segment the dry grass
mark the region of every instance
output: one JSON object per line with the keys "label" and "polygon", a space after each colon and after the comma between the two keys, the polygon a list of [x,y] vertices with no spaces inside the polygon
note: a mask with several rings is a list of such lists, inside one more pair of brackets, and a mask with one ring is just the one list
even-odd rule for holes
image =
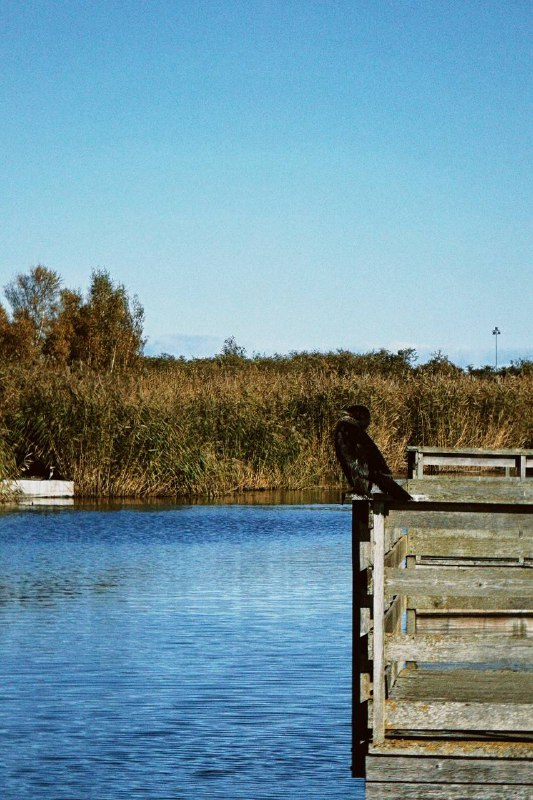
{"label": "dry grass", "polygon": [[369,404],[373,417],[371,432],[395,473],[405,474],[405,449],[408,444],[473,447],[533,447],[532,413],[533,381],[532,375],[481,378],[464,374],[430,375],[413,370],[387,375],[351,370],[326,356],[305,360],[175,362],[159,369],[146,364],[142,371],[102,376],[93,372],[60,372],[49,369],[5,367],[0,370],[0,472],[13,476],[16,463],[40,463],[45,470],[52,465],[65,477],[73,479],[80,496],[157,496],[220,494],[228,492],[276,488],[296,489],[338,485],[341,479],[331,445],[331,430],[342,406],[350,401]]}

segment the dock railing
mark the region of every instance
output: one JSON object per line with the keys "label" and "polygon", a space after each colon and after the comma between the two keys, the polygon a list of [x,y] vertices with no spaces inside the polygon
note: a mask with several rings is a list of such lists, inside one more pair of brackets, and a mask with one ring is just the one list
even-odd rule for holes
{"label": "dock railing", "polygon": [[457,468],[472,467],[488,469],[504,469],[507,477],[511,477],[511,471],[514,470],[515,476],[521,479],[526,479],[528,469],[533,469],[533,450],[523,449],[494,449],[490,450],[475,448],[442,448],[430,446],[407,446],[408,478],[423,478],[425,467],[453,467]]}
{"label": "dock railing", "polygon": [[[367,798],[414,796],[418,794],[402,795],[398,784],[407,781],[401,757],[417,756],[417,767],[411,762],[412,773],[425,770],[426,780],[440,786],[454,763],[463,766],[474,797],[481,767],[487,775],[487,758],[496,770],[490,779],[503,790],[506,784],[527,786],[533,797],[531,765],[533,754],[533,641],[528,636],[533,615],[533,504],[424,501],[400,504],[381,494],[371,500],[353,499],[353,632],[353,775],[367,778]],[[381,793],[385,784],[395,787],[390,795]],[[507,767],[507,759],[512,759],[512,777]]]}

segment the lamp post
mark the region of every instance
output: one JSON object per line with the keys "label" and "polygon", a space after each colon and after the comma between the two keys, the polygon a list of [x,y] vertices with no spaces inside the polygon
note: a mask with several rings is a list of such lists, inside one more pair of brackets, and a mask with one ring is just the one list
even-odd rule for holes
{"label": "lamp post", "polygon": [[501,332],[497,326],[496,326],[492,332],[492,333],[495,337],[495,367],[497,370],[498,364],[498,336],[499,336]]}

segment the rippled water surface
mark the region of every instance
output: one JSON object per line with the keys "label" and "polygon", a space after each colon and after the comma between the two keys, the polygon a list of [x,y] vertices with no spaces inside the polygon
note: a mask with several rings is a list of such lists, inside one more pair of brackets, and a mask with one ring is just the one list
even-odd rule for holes
{"label": "rippled water surface", "polygon": [[116,800],[120,798],[214,800],[218,798],[334,800],[362,798],[362,784],[350,778],[350,508],[336,505],[215,505],[116,510],[36,509],[0,513],[0,796],[5,800]]}

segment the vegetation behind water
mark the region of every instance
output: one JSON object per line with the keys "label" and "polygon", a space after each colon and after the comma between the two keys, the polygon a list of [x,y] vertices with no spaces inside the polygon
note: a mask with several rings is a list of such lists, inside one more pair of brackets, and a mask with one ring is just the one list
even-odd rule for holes
{"label": "vegetation behind water", "polygon": [[4,474],[19,475],[39,465],[44,475],[53,467],[56,476],[75,480],[79,495],[140,496],[218,493],[265,488],[300,488],[341,484],[331,442],[331,431],[343,404],[355,401],[368,404],[374,416],[370,431],[396,474],[405,474],[407,444],[479,447],[533,447],[533,376],[525,374],[493,378],[458,374],[450,375],[411,370],[397,375],[355,371],[346,355],[314,355],[283,360],[178,362],[161,365],[147,361],[132,371],[101,373],[82,369],[75,371],[12,364],[1,367],[1,424],[0,456]]}
{"label": "vegetation behind water", "polygon": [[[417,367],[414,351],[355,353],[296,353],[286,356],[248,358],[232,338],[227,340],[219,357],[189,361],[169,357],[147,358],[142,355],[142,307],[103,272],[95,272],[88,295],[60,289],[60,277],[41,266],[9,285],[13,314],[0,309],[0,477],[52,476],[75,480],[77,494],[88,496],[170,496],[192,494],[217,494],[248,490],[340,485],[342,477],[333,453],[331,431],[343,405],[355,402],[368,404],[372,413],[371,432],[396,475],[405,474],[407,444],[455,447],[533,447],[533,364],[525,361],[503,370],[460,370],[439,352],[426,364]],[[43,279],[53,290],[43,296]]]}

